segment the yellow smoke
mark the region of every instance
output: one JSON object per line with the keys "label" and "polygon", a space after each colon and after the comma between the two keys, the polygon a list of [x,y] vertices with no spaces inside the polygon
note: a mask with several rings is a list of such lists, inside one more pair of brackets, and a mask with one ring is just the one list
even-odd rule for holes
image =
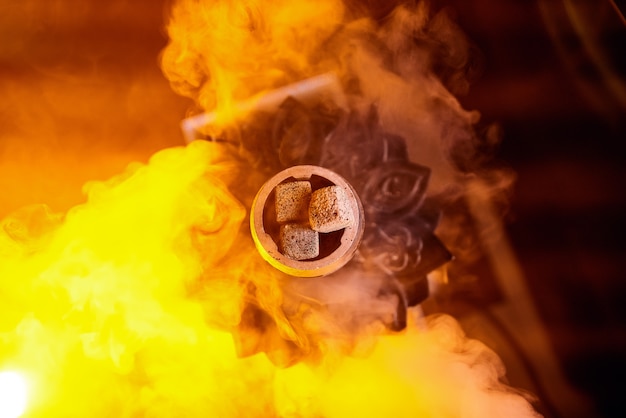
{"label": "yellow smoke", "polygon": [[341,2],[336,0],[326,1],[305,0],[296,2],[287,0],[260,0],[199,2],[194,0],[184,0],[175,3],[168,28],[170,43],[163,53],[162,62],[163,70],[170,80],[175,91],[195,99],[203,109],[219,108],[226,113],[237,100],[244,100],[255,94],[319,72],[319,65],[312,58],[316,55],[323,57],[319,50],[321,41],[327,38],[337,29],[343,18],[343,7]]}
{"label": "yellow smoke", "polygon": [[[254,250],[245,221],[252,198],[265,178],[244,165],[227,145],[198,141],[184,147],[165,149],[155,154],[147,164],[135,164],[108,181],[86,184],[87,201],[60,215],[43,206],[26,207],[5,218],[0,225],[0,370],[14,370],[29,378],[27,417],[207,417],[268,417],[423,416],[434,417],[535,416],[526,398],[502,384],[504,370],[497,356],[481,343],[466,338],[454,320],[446,316],[431,316],[402,333],[388,335],[373,313],[387,314],[394,302],[375,300],[376,282],[349,272],[317,282],[292,280],[269,267]],[[377,100],[386,128],[407,135],[411,120],[420,135],[407,137],[414,155],[442,160],[438,141],[451,119],[455,135],[474,120],[429,72],[429,54],[419,54],[409,61],[385,62],[377,48],[401,53],[414,35],[426,32],[426,8],[397,10],[389,26],[377,27],[371,20],[347,21],[348,13],[340,1],[253,1],[241,2],[182,0],[175,3],[168,29],[171,41],[162,58],[163,68],[176,91],[194,98],[202,109],[226,108],[259,92],[333,69],[348,83],[353,76],[360,80],[360,95],[351,97],[356,108]],[[276,331],[259,330],[265,351],[240,359],[233,333],[241,323],[253,286],[255,301],[276,323]],[[398,116],[398,101],[412,99],[408,114]],[[454,176],[442,162],[441,185]],[[287,341],[298,351],[293,357],[280,351]],[[301,312],[299,296],[316,295]],[[371,326],[350,328],[351,322],[371,322]],[[405,32],[392,31],[399,24]]]}
{"label": "yellow smoke", "polygon": [[[161,57],[162,68],[173,89],[180,94],[194,99],[201,110],[215,112],[228,121],[238,110],[237,104],[268,91],[317,75],[329,72],[337,75],[347,94],[349,106],[363,114],[373,105],[377,107],[382,126],[389,132],[406,138],[411,159],[432,169],[430,189],[435,194],[451,188],[462,189],[463,177],[451,160],[451,152],[464,163],[476,158],[474,151],[484,140],[474,135],[473,126],[481,119],[478,111],[465,111],[450,90],[462,92],[467,90],[468,65],[470,61],[469,42],[444,11],[433,13],[426,2],[398,6],[378,21],[368,18],[366,13],[349,8],[340,0],[312,1],[255,0],[243,2],[228,0],[212,1],[180,0],[175,2],[167,28],[170,40]],[[442,77],[434,72],[438,67],[446,68]]]}
{"label": "yellow smoke", "polygon": [[[106,182],[87,184],[88,202],[72,209],[61,223],[58,217],[40,208],[26,209],[3,221],[0,272],[2,288],[2,354],[37,377],[38,384],[33,407],[37,410],[38,401],[45,416],[89,415],[88,411],[126,410],[119,398],[135,383],[140,390],[129,398],[138,404],[128,410],[159,404],[159,399],[180,398],[181,404],[198,400],[193,394],[200,389],[183,386],[196,380],[193,375],[220,373],[220,367],[235,359],[231,339],[223,330],[208,328],[205,324],[205,311],[224,327],[238,322],[240,293],[237,277],[242,268],[230,268],[228,277],[210,277],[204,286],[204,294],[217,287],[221,293],[212,296],[212,305],[204,309],[201,302],[188,297],[206,269],[223,262],[225,268],[234,266],[227,259],[246,211],[227,189],[218,167],[211,164],[220,153],[209,144],[199,144],[186,148],[173,148],[154,154],[148,166],[133,166],[125,173]],[[213,371],[202,368],[202,363],[191,360],[204,358],[220,358]]]}
{"label": "yellow smoke", "polygon": [[405,334],[379,337],[378,343],[346,359],[333,352],[333,335],[317,336],[326,351],[315,361],[306,361],[286,369],[278,369],[262,354],[239,359],[229,330],[240,321],[246,279],[253,274],[264,303],[279,308],[281,295],[271,294],[280,278],[254,251],[242,223],[246,209],[229,191],[243,187],[225,181],[223,146],[198,140],[185,148],[171,148],[155,154],[148,165],[135,165],[122,175],[86,186],[89,201],[69,211],[63,219],[39,207],[25,210],[3,221],[0,273],[2,316],[0,324],[0,363],[28,374],[33,382],[26,416],[189,416],[316,416],[341,417],[351,414],[376,417],[390,413],[401,416],[496,416],[510,408],[524,416],[532,416],[532,410],[523,398],[508,392],[499,381],[504,371],[497,357],[480,343],[465,339],[454,320],[448,317],[429,317],[427,328],[420,331],[414,324]]}

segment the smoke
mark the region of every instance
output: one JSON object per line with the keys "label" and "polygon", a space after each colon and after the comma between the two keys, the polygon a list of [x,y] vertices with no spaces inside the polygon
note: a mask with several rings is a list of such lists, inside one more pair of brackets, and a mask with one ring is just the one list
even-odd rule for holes
{"label": "smoke", "polygon": [[168,30],[171,41],[162,56],[162,66],[175,91],[195,99],[203,109],[212,109],[216,107],[228,108],[234,101],[246,99],[256,92],[286,84],[301,77],[318,73],[319,69],[309,60],[320,48],[319,41],[329,37],[342,21],[343,8],[340,2],[332,1],[319,2],[311,0],[293,2],[282,0],[269,2],[256,0],[237,2],[222,1],[212,2],[199,2],[191,0],[175,2]]}
{"label": "smoke", "polygon": [[338,75],[347,94],[350,107],[365,115],[373,103],[377,106],[382,126],[386,131],[406,137],[411,160],[429,166],[433,171],[430,187],[434,194],[462,190],[465,171],[475,171],[486,154],[498,141],[497,130],[485,128],[480,134],[473,128],[480,120],[479,112],[464,110],[453,93],[462,94],[480,71],[480,55],[444,10],[433,13],[425,1],[398,6],[378,20],[369,19],[366,8],[347,7],[339,0],[289,2],[285,1],[207,2],[182,0],[175,3],[168,26],[170,42],[162,54],[162,67],[174,90],[194,100],[202,111],[233,112],[235,103],[275,88],[326,72],[332,72]]}
{"label": "smoke", "polygon": [[[148,165],[137,165],[108,181],[89,184],[89,200],[61,217],[40,206],[25,209],[2,221],[0,276],[2,280],[2,362],[27,373],[35,388],[27,411],[34,416],[173,416],[344,416],[351,412],[373,417],[395,412],[401,416],[535,416],[525,398],[500,383],[505,370],[495,354],[479,342],[467,339],[451,316],[434,316],[398,335],[383,335],[380,326],[348,333],[354,327],[340,322],[323,323],[349,313],[348,307],[357,307],[375,317],[369,281],[349,275],[338,279],[324,278],[320,287],[311,280],[291,284],[293,292],[309,285],[318,289],[307,293],[326,302],[331,313],[310,312],[307,323],[309,334],[315,330],[318,343],[324,350],[287,369],[276,368],[262,353],[239,359],[230,332],[240,320],[245,299],[244,282],[254,280],[258,289],[269,290],[284,278],[258,258],[245,234],[244,208],[228,190],[237,188],[228,172],[234,172],[220,145],[199,140],[185,148],[169,148],[154,155]],[[280,294],[267,294],[264,302],[278,304]],[[346,357],[344,343],[351,338],[351,356]],[[377,311],[387,311],[383,303]]]}
{"label": "smoke", "polygon": [[[445,314],[423,318],[415,311],[406,331],[390,334],[383,325],[397,311],[397,295],[380,296],[381,276],[368,272],[356,272],[348,267],[331,276],[318,279],[290,279],[264,262],[254,248],[247,223],[247,210],[267,174],[249,165],[236,148],[216,142],[196,141],[187,146],[159,150],[147,164],[132,164],[123,174],[85,185],[86,202],[60,215],[41,205],[25,207],[4,218],[0,227],[0,366],[23,372],[31,385],[27,416],[189,416],[343,417],[349,415],[373,416],[533,417],[532,397],[505,385],[505,370],[497,355],[482,343],[466,338],[456,321]],[[362,9],[349,8],[339,1],[248,1],[244,2],[183,0],[174,3],[168,29],[171,41],[162,54],[163,70],[175,91],[194,99],[201,110],[230,109],[240,99],[323,72],[336,72],[345,88],[350,108],[363,115],[375,103],[383,128],[404,137],[412,160],[433,168],[432,194],[450,196],[462,189],[465,174],[450,157],[462,143],[460,161],[473,154],[478,113],[465,111],[451,93],[466,90],[466,42],[444,14],[432,15],[425,3],[397,8],[380,21],[370,20]]]}

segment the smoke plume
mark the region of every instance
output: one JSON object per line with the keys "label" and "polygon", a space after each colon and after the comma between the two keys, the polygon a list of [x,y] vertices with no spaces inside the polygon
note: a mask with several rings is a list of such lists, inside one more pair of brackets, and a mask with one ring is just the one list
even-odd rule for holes
{"label": "smoke plume", "polygon": [[[380,276],[347,268],[321,279],[295,279],[278,272],[261,259],[250,237],[247,215],[254,195],[267,178],[267,172],[248,163],[237,148],[219,142],[195,141],[184,147],[168,148],[155,153],[147,164],[134,164],[111,180],[85,184],[86,202],[60,215],[41,205],[25,207],[6,217],[0,225],[0,365],[23,372],[30,384],[28,416],[100,416],[341,417],[350,416],[535,417],[531,396],[505,385],[505,370],[498,356],[481,342],[467,338],[453,317],[442,315],[421,316],[418,311],[411,312],[407,329],[394,334],[383,326],[398,304],[395,294],[379,297]],[[432,168],[431,194],[449,197],[463,190],[468,158],[475,156],[477,112],[464,110],[452,93],[467,89],[468,43],[444,13],[433,15],[425,3],[400,6],[379,19],[371,19],[364,8],[348,7],[340,1],[222,1],[179,0],[174,3],[167,29],[171,40],[161,57],[163,70],[176,92],[194,99],[200,111],[232,112],[237,101],[322,73],[335,72],[345,90],[348,109],[364,117],[374,105],[384,130],[406,138],[411,160]]]}

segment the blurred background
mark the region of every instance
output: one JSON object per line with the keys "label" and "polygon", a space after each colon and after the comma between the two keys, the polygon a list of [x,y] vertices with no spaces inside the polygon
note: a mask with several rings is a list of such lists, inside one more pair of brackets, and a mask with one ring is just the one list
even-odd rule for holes
{"label": "blurred background", "polygon": [[[446,8],[476,47],[475,79],[468,92],[459,98],[465,108],[479,110],[485,122],[499,124],[503,138],[492,163],[515,170],[516,177],[505,218],[495,216],[503,227],[495,243],[483,244],[484,258],[471,267],[479,279],[463,284],[452,304],[440,302],[439,309],[455,313],[470,334],[486,342],[504,357],[510,383],[540,397],[539,410],[547,416],[626,416],[626,408],[621,399],[626,390],[626,281],[621,264],[626,257],[625,223],[626,137],[626,34],[623,2],[606,0],[573,1],[569,0],[434,0],[433,8]],[[82,185],[89,180],[103,180],[122,171],[132,161],[146,162],[158,149],[184,144],[179,124],[193,104],[173,93],[159,67],[159,55],[168,41],[164,28],[170,3],[166,1],[92,0],[0,0],[0,218],[29,204],[45,203],[59,213],[83,201]],[[381,0],[354,1],[382,20],[395,3]]]}
{"label": "blurred background", "polygon": [[626,416],[622,397],[626,384],[626,276],[624,272],[626,253],[625,227],[626,197],[624,182],[626,175],[626,31],[624,23],[624,1],[553,1],[454,1],[459,24],[484,54],[484,73],[462,101],[466,107],[479,109],[486,120],[500,121],[504,134],[498,156],[518,174],[505,227],[536,310],[567,381],[593,398],[597,416]]}

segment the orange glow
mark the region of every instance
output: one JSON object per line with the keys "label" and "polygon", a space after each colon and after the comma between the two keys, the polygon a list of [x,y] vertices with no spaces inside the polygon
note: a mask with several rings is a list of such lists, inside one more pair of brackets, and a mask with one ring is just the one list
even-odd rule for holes
{"label": "orange glow", "polygon": [[321,73],[322,62],[309,59],[316,54],[320,54],[320,42],[331,34],[343,20],[343,6],[340,0],[303,0],[299,1],[279,0],[267,1],[261,0],[202,2],[183,0],[175,3],[168,31],[171,40],[162,57],[163,68],[176,92],[194,98],[202,108],[211,110],[216,109],[225,117],[235,110],[235,102],[245,100],[258,93],[287,84],[297,78],[303,78]]}
{"label": "orange glow", "polygon": [[[295,333],[281,318],[281,295],[277,284],[286,278],[259,258],[248,235],[244,208],[228,190],[242,190],[227,173],[237,172],[219,144],[197,141],[184,148],[171,148],[155,154],[148,165],[135,165],[119,177],[87,185],[89,200],[68,212],[63,220],[43,210],[35,211],[28,225],[16,217],[3,220],[0,272],[2,305],[8,314],[2,316],[0,354],[37,377],[39,391],[29,403],[29,416],[206,416],[316,416],[341,417],[351,414],[378,417],[388,412],[400,416],[504,416],[498,413],[513,404],[521,405],[522,416],[533,416],[524,399],[508,392],[499,380],[504,371],[495,354],[477,341],[467,340],[452,317],[431,317],[423,331],[414,323],[406,333],[386,336],[377,324],[354,335],[356,344],[346,352],[345,335],[325,334],[336,327],[323,311],[310,311],[307,328],[324,334],[307,336]],[[281,334],[304,348],[316,343],[321,352],[288,369],[277,368],[262,353],[238,359],[229,330],[240,321],[245,282],[255,281],[258,297],[281,325]],[[352,280],[333,292],[351,292]]]}
{"label": "orange glow", "polygon": [[[84,186],[86,201],[64,213],[54,213],[45,205],[26,206],[0,221],[0,365],[7,363],[24,372],[36,387],[28,400],[27,417],[278,417],[415,416],[438,417],[535,417],[528,400],[502,383],[504,369],[498,357],[482,343],[466,338],[453,317],[435,316],[415,319],[403,333],[390,334],[380,319],[394,310],[398,300],[376,300],[380,279],[346,269],[317,281],[289,277],[268,265],[255,249],[247,221],[252,201],[268,174],[245,162],[234,146],[197,140],[184,147],[167,148],[155,153],[147,164],[133,163],[122,173],[106,181],[93,181]],[[379,102],[382,122],[392,131],[412,139],[408,146],[412,157],[434,168],[434,187],[437,192],[462,183],[445,158],[445,149],[479,116],[464,110],[417,54],[418,70],[408,74],[409,62],[399,62],[397,71],[389,72],[366,39],[388,40],[390,50],[401,51],[412,34],[387,36],[395,25],[422,31],[427,9],[401,10],[390,20],[392,26],[376,31],[367,19],[347,23],[343,3],[335,0],[217,1],[182,0],[175,2],[168,30],[171,41],[162,56],[162,68],[176,91],[194,99],[203,110],[228,114],[236,109],[235,103],[276,87],[332,70],[345,84],[347,73],[359,77],[366,98],[351,98],[357,111]],[[242,342],[233,337],[252,302],[270,318],[271,325],[253,323],[260,341]],[[330,45],[323,43],[343,25],[350,27]],[[409,103],[406,114],[396,114],[398,103]],[[256,351],[241,353],[250,344]]]}
{"label": "orange glow", "polygon": [[[197,392],[206,390],[207,385],[229,386],[228,379],[214,379],[235,361],[231,338],[225,329],[238,321],[240,299],[237,278],[241,271],[228,256],[246,212],[217,177],[219,166],[206,166],[220,154],[209,144],[195,144],[187,148],[174,148],[155,154],[149,166],[134,166],[126,173],[106,182],[87,184],[88,202],[71,210],[62,222],[45,211],[39,211],[25,224],[16,216],[3,220],[0,272],[2,279],[2,306],[13,308],[2,319],[3,344],[1,353],[38,375],[45,390],[34,402],[34,410],[49,416],[73,414],[88,415],[90,410],[148,410],[159,405],[161,397],[187,408],[196,408]],[[190,297],[205,269],[219,264],[222,271],[207,271],[200,291],[209,303]],[[196,386],[181,389],[181,382],[203,381],[203,389]],[[132,394],[129,405],[120,405],[118,400]],[[204,316],[218,325],[208,328]],[[204,358],[220,360],[207,362],[197,361]],[[245,256],[236,260],[245,265]]]}
{"label": "orange glow", "polygon": [[[468,60],[466,39],[443,13],[431,17],[427,2],[419,2],[414,6],[399,6],[379,24],[346,8],[342,0],[284,0],[210,1],[180,0],[175,2],[167,27],[170,41],[160,57],[163,71],[175,92],[193,99],[204,112],[213,112],[212,128],[219,130],[222,124],[236,118],[238,112],[250,110],[269,91],[327,73],[336,74],[343,86],[350,85],[359,93],[350,95],[348,101],[352,109],[365,113],[372,104],[376,105],[382,125],[392,133],[408,138],[420,138],[407,143],[412,161],[433,168],[430,187],[436,193],[448,188],[459,187],[460,177],[449,157],[450,150],[458,143],[465,144],[459,148],[470,155],[475,144],[470,128],[480,120],[479,112],[464,110],[456,98],[433,72],[436,59],[431,48],[426,46],[434,38],[444,47],[456,66],[452,83],[459,91],[465,88],[462,63]],[[423,45],[415,40],[427,40]]]}
{"label": "orange glow", "polygon": [[[22,364],[41,376],[46,393],[41,394],[46,415],[58,409],[60,416],[69,412],[80,415],[93,409],[113,407],[133,383],[138,385],[129,410],[160,404],[158,398],[180,397],[176,404],[196,403],[198,387],[180,389],[180,381],[218,383],[213,377],[235,360],[231,338],[223,329],[206,327],[205,315],[224,328],[238,321],[240,299],[237,277],[242,271],[226,259],[245,213],[216,175],[219,167],[207,170],[206,163],[219,156],[209,144],[198,144],[187,148],[170,149],[154,155],[149,167],[134,166],[126,173],[107,182],[87,185],[90,201],[69,211],[62,225],[43,236],[17,236],[5,233],[1,267],[4,306],[13,305],[12,315],[3,316],[3,330],[15,328],[4,348]],[[188,298],[204,268],[215,266],[218,262],[230,277],[223,277],[216,271],[208,271],[201,290],[211,304]],[[9,218],[4,221],[4,232],[16,230],[20,220]],[[36,241],[47,243],[34,254],[27,246]],[[204,365],[195,359],[221,359]],[[229,386],[227,378],[217,386]],[[124,376],[128,383],[117,382]]]}

